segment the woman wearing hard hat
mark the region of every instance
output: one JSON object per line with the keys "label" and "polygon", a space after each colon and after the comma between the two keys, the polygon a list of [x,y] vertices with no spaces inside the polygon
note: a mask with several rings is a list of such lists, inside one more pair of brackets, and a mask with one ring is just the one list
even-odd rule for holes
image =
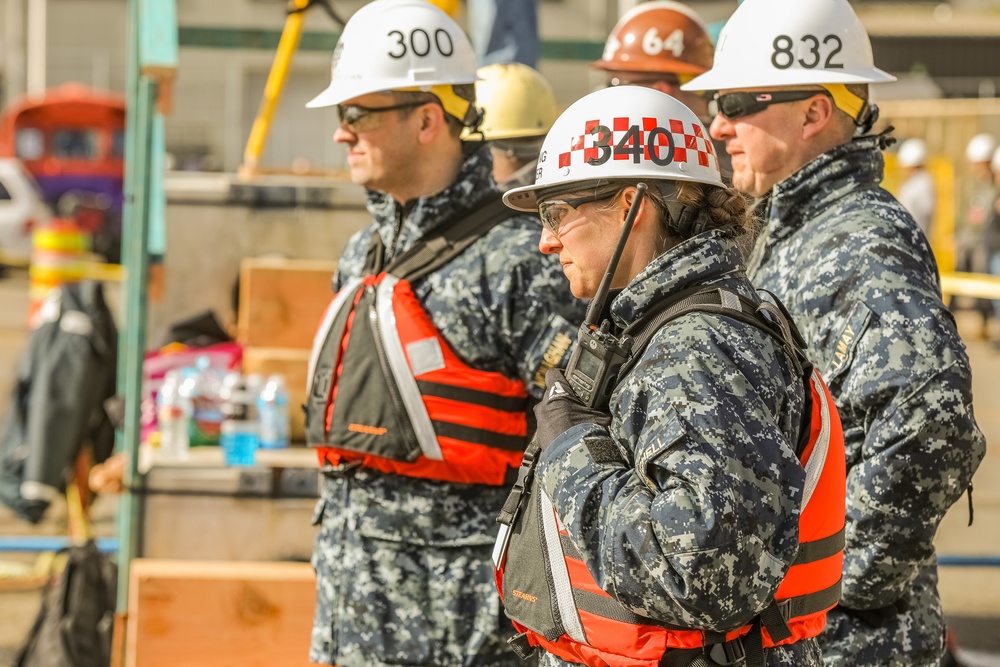
{"label": "woman wearing hard hat", "polygon": [[[520,632],[510,643],[521,655],[543,648],[542,665],[734,665],[746,655],[752,665],[821,665],[817,641],[827,609],[836,604],[841,565],[845,464],[836,410],[817,375],[812,374],[778,305],[763,302],[746,279],[739,239],[750,230],[746,198],[722,183],[707,132],[693,112],[671,96],[646,88],[626,86],[599,90],[574,103],[556,120],[541,149],[537,183],[505,192],[504,201],[516,210],[539,211],[544,228],[539,250],[558,255],[575,297],[593,300],[590,313],[610,318],[602,323],[588,319],[566,372],[549,371],[545,397],[536,409],[537,434],[503,512],[494,561],[506,610]],[[602,299],[608,285],[615,295],[605,312]]]}

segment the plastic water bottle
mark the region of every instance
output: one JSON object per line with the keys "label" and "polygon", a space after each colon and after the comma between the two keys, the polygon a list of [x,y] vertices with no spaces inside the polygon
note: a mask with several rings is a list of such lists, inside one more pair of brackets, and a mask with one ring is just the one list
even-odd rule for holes
{"label": "plastic water bottle", "polygon": [[219,375],[211,366],[209,356],[201,355],[195,360],[195,369],[186,369],[181,385],[181,393],[192,401],[193,411],[189,434],[190,446],[195,447],[219,444],[220,428],[223,417]]}
{"label": "plastic water bottle", "polygon": [[246,378],[237,373],[226,375],[222,385],[222,394],[223,400],[222,409],[223,419],[220,432],[220,444],[224,453],[224,458],[227,465],[246,466],[254,465],[257,450],[259,443],[259,428],[256,404],[257,393],[250,388]]}
{"label": "plastic water bottle", "polygon": [[275,449],[288,447],[290,439],[289,408],[289,398],[283,375],[276,374],[269,377],[257,399],[260,427],[260,447],[270,449]]}
{"label": "plastic water bottle", "polygon": [[166,375],[157,396],[157,420],[160,433],[160,456],[166,460],[181,460],[187,458],[189,446],[189,430],[193,412],[193,406],[189,398],[183,395],[180,389],[182,382],[182,375],[178,370],[170,370]]}

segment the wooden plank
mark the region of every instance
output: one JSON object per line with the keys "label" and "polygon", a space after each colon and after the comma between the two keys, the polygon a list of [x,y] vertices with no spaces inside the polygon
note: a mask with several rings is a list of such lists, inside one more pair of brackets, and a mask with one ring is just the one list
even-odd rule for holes
{"label": "wooden plank", "polygon": [[246,346],[295,348],[308,350],[323,313],[332,297],[331,280],[336,267],[336,262],[313,260],[291,260],[275,258],[248,258],[241,261],[240,280],[240,307],[238,317],[238,341]]}
{"label": "wooden plank", "polygon": [[309,349],[258,347],[245,347],[243,354],[243,373],[248,374],[257,373],[266,376],[277,373],[284,375],[289,395],[290,429],[292,441],[305,442],[304,414],[301,408],[306,399]]}
{"label": "wooden plank", "polygon": [[311,566],[306,563],[269,563],[135,559],[131,564],[125,666],[132,667],[303,667],[310,664],[308,654],[315,600],[315,580]]}

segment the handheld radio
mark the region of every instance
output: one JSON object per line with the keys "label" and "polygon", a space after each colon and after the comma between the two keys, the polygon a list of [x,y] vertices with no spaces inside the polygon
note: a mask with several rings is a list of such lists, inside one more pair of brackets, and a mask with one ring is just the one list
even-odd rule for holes
{"label": "handheld radio", "polygon": [[621,366],[628,358],[632,342],[629,337],[618,338],[611,331],[611,321],[606,319],[598,324],[606,302],[611,283],[647,188],[645,182],[636,185],[636,193],[626,217],[618,243],[597,291],[590,305],[584,322],[581,326],[565,372],[567,380],[575,393],[588,407],[599,408],[607,404],[614,389]]}

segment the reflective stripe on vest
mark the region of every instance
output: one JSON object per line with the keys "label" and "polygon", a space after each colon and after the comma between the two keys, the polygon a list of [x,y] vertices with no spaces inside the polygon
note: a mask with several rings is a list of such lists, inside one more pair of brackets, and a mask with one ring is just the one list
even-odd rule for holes
{"label": "reflective stripe on vest", "polygon": [[460,361],[436,328],[406,281],[384,273],[349,282],[334,298],[322,320],[310,357],[306,431],[309,444],[319,447],[320,465],[354,461],[381,471],[453,482],[501,485],[519,465],[527,439],[527,391],[524,383],[497,373],[474,369]]}

